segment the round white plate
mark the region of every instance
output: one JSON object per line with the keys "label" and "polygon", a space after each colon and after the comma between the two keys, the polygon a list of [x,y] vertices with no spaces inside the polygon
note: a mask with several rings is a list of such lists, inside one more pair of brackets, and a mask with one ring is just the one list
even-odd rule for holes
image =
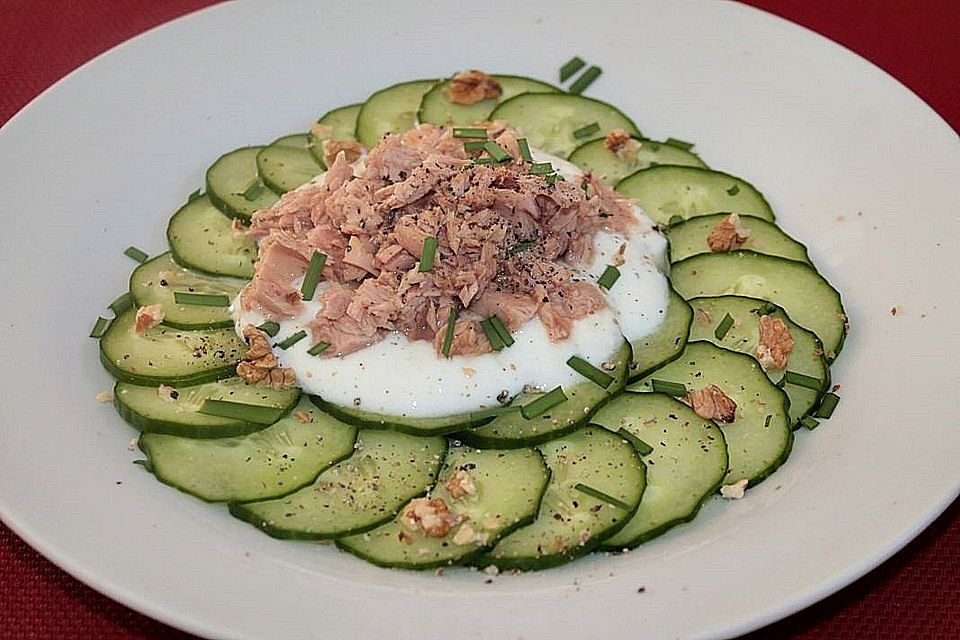
{"label": "round white plate", "polygon": [[[823,38],[766,14],[734,3],[586,4],[509,1],[455,6],[437,2],[403,6],[374,2],[230,3],[199,12],[137,37],[77,70],[38,98],[0,130],[0,174],[5,182],[0,243],[0,325],[5,333],[0,391],[0,511],[3,521],[54,562],[95,588],[147,615],[202,635],[239,637],[582,638],[730,636],[771,622],[835,591],[892,555],[958,495],[958,272],[960,148],[956,134],[914,95],[881,71]],[[495,578],[490,585],[482,573],[450,570],[444,577],[380,570],[327,546],[275,541],[217,508],[163,486],[134,464],[127,444],[136,433],[93,396],[111,386],[87,332],[104,305],[123,290],[132,264],[120,254],[129,244],[160,252],[167,217],[202,181],[204,167],[225,150],[306,129],[317,115],[394,82],[472,67],[551,78],[572,53],[605,69],[589,93],[623,107],[649,136],[691,139],[709,165],[743,176],[766,192],[784,228],[808,243],[814,261],[843,293],[853,328],[834,374],[844,396],[834,418],[812,433],[800,432],[789,463],[740,502],[711,501],[693,523],[621,557],[596,556],[547,572]]]}

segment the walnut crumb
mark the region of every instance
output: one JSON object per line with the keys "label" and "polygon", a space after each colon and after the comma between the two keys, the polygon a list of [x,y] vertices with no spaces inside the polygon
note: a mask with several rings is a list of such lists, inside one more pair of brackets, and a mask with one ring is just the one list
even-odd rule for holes
{"label": "walnut crumb", "polygon": [[450,81],[447,88],[448,99],[455,104],[467,105],[476,103],[486,99],[491,99],[499,97],[501,93],[500,83],[493,77],[479,70],[471,69],[456,74]]}
{"label": "walnut crumb", "polygon": [[771,369],[780,370],[787,369],[789,354],[793,351],[794,341],[785,322],[779,318],[763,314],[759,319],[759,336],[756,351],[758,361],[765,370]]}
{"label": "walnut crumb", "polygon": [[101,391],[96,394],[95,398],[97,402],[104,403],[108,403],[113,402],[114,398],[114,394],[109,391]]}
{"label": "walnut crumb", "polygon": [[484,568],[483,572],[488,575],[495,576],[500,573],[499,568],[495,565],[491,564]]}
{"label": "walnut crumb", "polygon": [[896,316],[898,314],[899,310],[899,306],[896,305],[891,308],[890,312],[892,316]]}
{"label": "walnut crumb", "polygon": [[136,334],[141,334],[158,325],[163,321],[164,317],[163,308],[161,304],[154,304],[145,306],[139,308],[136,313],[134,330]]}
{"label": "walnut crumb", "polygon": [[723,423],[732,423],[735,419],[737,406],[735,402],[725,394],[717,385],[712,384],[705,388],[689,392],[684,399],[700,417]]}
{"label": "walnut crumb", "polygon": [[748,228],[741,227],[739,214],[732,213],[714,227],[707,239],[708,246],[712,252],[726,252],[738,249],[748,240],[750,233]]}
{"label": "walnut crumb", "polygon": [[457,545],[465,545],[474,541],[476,537],[476,533],[470,524],[466,523],[461,525],[452,538],[452,542]]}
{"label": "walnut crumb", "polygon": [[243,328],[243,336],[250,346],[237,367],[237,374],[248,383],[266,386],[279,391],[296,385],[296,376],[292,369],[280,367],[277,359],[272,350],[268,335],[254,326],[249,324]]}
{"label": "walnut crumb", "polygon": [[460,469],[455,473],[445,482],[444,486],[452,498],[461,498],[468,495],[476,495],[476,487],[470,475],[464,470]]}
{"label": "walnut crumb", "polygon": [[294,413],[294,417],[301,423],[305,424],[314,422],[312,417],[307,411],[299,410]]}
{"label": "walnut crumb", "polygon": [[447,536],[453,526],[466,519],[450,511],[448,506],[442,498],[418,498],[411,501],[401,514],[400,521],[403,526],[412,531],[422,530],[428,537],[441,538]]}
{"label": "walnut crumb", "polygon": [[620,159],[626,161],[635,161],[641,147],[641,143],[633,138],[623,130],[615,129],[609,133],[605,139],[605,148]]}
{"label": "walnut crumb", "polygon": [[748,479],[741,479],[741,480],[733,484],[721,486],[720,492],[723,497],[727,499],[743,499],[748,483]]}
{"label": "walnut crumb", "polygon": [[231,232],[234,237],[238,237],[246,235],[249,231],[249,227],[243,224],[239,218],[233,218],[231,224]]}
{"label": "walnut crumb", "polygon": [[157,389],[158,394],[161,399],[165,401],[171,402],[177,400],[179,397],[179,392],[173,387],[161,384]]}
{"label": "walnut crumb", "polygon": [[700,324],[705,325],[709,325],[711,322],[711,314],[707,311],[701,308],[698,308],[695,313],[695,320]]}

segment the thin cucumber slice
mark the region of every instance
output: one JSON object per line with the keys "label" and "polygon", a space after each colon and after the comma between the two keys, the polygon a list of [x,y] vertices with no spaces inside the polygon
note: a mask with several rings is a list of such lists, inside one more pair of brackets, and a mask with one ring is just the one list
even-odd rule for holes
{"label": "thin cucumber slice", "polygon": [[647,469],[647,486],[637,511],[624,528],[601,544],[602,549],[617,550],[634,547],[658,536],[675,526],[693,520],[705,499],[716,493],[727,471],[727,448],[723,434],[714,422],[699,417],[691,408],[668,396],[657,393],[633,394],[627,393],[621,395],[595,415],[592,422],[614,431],[624,429],[653,449],[650,453],[641,454]]}
{"label": "thin cucumber slice", "polygon": [[[551,472],[551,478],[541,504],[537,519],[531,524],[505,537],[491,550],[472,561],[478,566],[494,565],[501,569],[542,569],[562,564],[587,553],[623,527],[635,512],[645,488],[646,468],[631,444],[602,427],[590,426],[538,446]],[[584,492],[577,485],[604,493],[622,504],[618,505]]]}
{"label": "thin cucumber slice", "polygon": [[278,201],[278,196],[264,184],[258,172],[256,159],[263,146],[252,146],[238,149],[225,154],[216,160],[206,172],[206,190],[212,204],[228,216],[248,221],[257,210],[270,207]]}
{"label": "thin cucumber slice", "polygon": [[176,399],[169,399],[161,396],[157,387],[148,387],[122,382],[116,384],[114,390],[115,403],[121,416],[134,427],[145,433],[153,433],[192,438],[221,438],[244,435],[264,429],[267,425],[200,413],[199,409],[206,399],[221,400],[251,405],[274,407],[287,413],[295,406],[300,395],[299,388],[277,391],[265,387],[248,384],[240,378],[235,377],[202,384],[176,387]]}
{"label": "thin cucumber slice", "polygon": [[235,231],[232,219],[226,216],[211,203],[207,194],[196,198],[179,209],[172,217],[167,228],[167,237],[173,258],[180,265],[200,272],[231,277],[251,278],[254,272],[252,264],[257,255],[257,248],[253,239],[245,234]]}
{"label": "thin cucumber slice", "polygon": [[637,171],[656,165],[674,165],[707,168],[706,164],[694,153],[665,143],[636,137],[633,143],[636,147],[635,152],[615,153],[607,148],[605,139],[593,140],[577,147],[570,155],[568,159],[582,169],[600,177],[605,184],[613,186],[625,177]]}
{"label": "thin cucumber slice", "polygon": [[[550,473],[540,453],[532,449],[519,449],[508,451],[486,450],[482,451],[468,447],[449,448],[437,485],[427,497],[443,500],[450,512],[464,521],[455,525],[442,537],[428,537],[421,528],[412,529],[403,523],[401,516],[367,533],[337,539],[337,546],[379,566],[422,570],[441,566],[467,562],[504,536],[534,521],[549,479]],[[473,486],[473,493],[464,495],[459,490],[454,498],[446,486],[451,480],[455,483],[465,478]]]}
{"label": "thin cucumber slice", "polygon": [[291,191],[313,179],[323,168],[309,150],[309,139],[307,134],[294,134],[279,138],[263,149],[256,156],[257,169],[265,184],[276,193],[281,194]]}
{"label": "thin cucumber slice", "polygon": [[497,98],[483,100],[469,105],[452,103],[448,97],[449,79],[437,83],[423,96],[417,116],[419,122],[438,125],[457,126],[464,126],[488,120],[491,113],[498,105],[506,100],[522,93],[556,93],[560,91],[557,87],[541,81],[526,77],[507,75],[493,75],[499,83],[501,92]]}
{"label": "thin cucumber slice", "polygon": [[237,280],[228,280],[192,271],[177,264],[170,253],[164,253],[140,265],[132,272],[129,283],[129,289],[137,306],[160,304],[164,312],[163,323],[167,326],[184,329],[232,327],[233,321],[227,306],[209,306],[176,304],[175,292],[224,295],[230,300],[237,296],[244,282]]}
{"label": "thin cucumber slice", "polygon": [[[780,382],[787,370],[805,375],[820,381],[818,390],[789,383],[782,386],[790,401],[789,414],[791,422],[795,427],[799,425],[799,420],[819,405],[820,399],[830,385],[830,375],[821,342],[814,333],[797,325],[778,307],[771,305],[772,309],[765,309],[769,303],[758,299],[733,295],[727,296],[694,298],[689,301],[697,319],[690,327],[690,340],[707,340],[721,347],[756,357],[759,337],[759,319],[761,314],[778,318],[785,323],[794,342],[785,370],[766,369],[767,377],[774,383]],[[728,313],[734,322],[721,338],[717,338],[717,327]]]}
{"label": "thin cucumber slice", "polygon": [[[601,101],[583,96],[564,93],[524,93],[503,102],[488,116],[492,120],[503,120],[520,129],[531,146],[553,155],[566,158],[581,144],[592,139],[604,138],[611,130],[619,129],[639,138],[640,133],[633,121],[614,106]],[[596,122],[600,126],[596,132],[581,138],[576,138],[573,133]]]}
{"label": "thin cucumber slice", "polygon": [[[613,370],[606,372],[615,379],[606,389],[588,380],[564,390],[567,400],[539,416],[529,419],[524,418],[520,411],[514,411],[500,415],[484,426],[459,434],[459,438],[470,445],[481,448],[511,448],[532,446],[568,433],[585,423],[594,412],[623,388],[631,359],[630,345],[625,344],[606,364]],[[511,406],[522,406],[541,397],[543,393],[522,393],[511,402]],[[604,363],[594,363],[595,367]]]}
{"label": "thin cucumber slice", "polygon": [[282,498],[257,502],[230,504],[230,514],[250,523],[276,538],[317,540],[334,538],[364,532],[392,519],[408,501],[430,489],[435,483],[447,447],[445,438],[421,438],[388,431],[360,430],[357,440],[357,451],[349,458],[338,463],[325,471],[311,484]]}
{"label": "thin cucumber slice", "polygon": [[398,415],[390,415],[364,411],[354,407],[348,407],[327,402],[318,396],[311,396],[311,400],[323,411],[343,421],[362,427],[376,429],[386,429],[417,436],[431,436],[449,434],[483,425],[493,418],[484,411],[471,412],[437,417],[415,418]]}
{"label": "thin cucumber slice", "polygon": [[617,183],[616,190],[626,197],[634,200],[657,225],[666,226],[678,217],[684,219],[721,212],[735,212],[742,215],[749,215],[772,221],[774,217],[773,211],[760,192],[744,180],[725,173],[695,167],[655,166],[634,173]]}
{"label": "thin cucumber slice", "polygon": [[[319,127],[314,126],[308,134],[308,147],[311,153],[320,166],[325,168],[322,145],[323,140],[327,139],[343,141],[351,141],[356,140],[355,135],[357,119],[363,103],[344,106],[330,111],[318,119],[316,123]],[[325,128],[325,136],[321,138],[317,133]]]}
{"label": "thin cucumber slice", "polygon": [[747,355],[723,349],[709,342],[697,341],[688,343],[681,357],[639,381],[628,386],[628,391],[647,392],[652,391],[651,379],[684,384],[689,392],[715,385],[738,405],[734,422],[720,425],[728,447],[729,465],[723,484],[732,484],[747,478],[751,487],[771,474],[785,462],[792,448],[793,434],[790,427],[787,396],[768,379],[757,361]]}
{"label": "thin cucumber slice", "polygon": [[[749,235],[741,249],[810,263],[806,247],[801,243],[793,239],[774,224],[764,219],[751,216],[740,215],[740,226],[749,231]],[[669,254],[671,262],[677,262],[691,256],[711,252],[707,240],[715,226],[728,217],[730,213],[719,213],[711,215],[695,217],[664,229],[669,241]]]}
{"label": "thin cucumber slice", "polygon": [[436,80],[418,80],[390,86],[371,95],[363,105],[357,117],[355,137],[362,144],[368,148],[374,147],[386,133],[401,133],[413,127],[416,121],[416,114],[423,96],[436,82]]}
{"label": "thin cucumber slice", "polygon": [[665,316],[656,330],[652,334],[632,342],[632,360],[628,377],[629,382],[638,379],[651,371],[679,357],[684,348],[693,315],[690,305],[671,288]]}
{"label": "thin cucumber slice", "polygon": [[134,333],[135,309],[129,309],[116,318],[100,340],[101,363],[116,380],[144,385],[187,385],[208,382],[234,376],[236,367],[247,347],[232,329],[216,329],[191,331],[160,325],[140,334]]}
{"label": "thin cucumber slice", "polygon": [[287,494],[313,482],[322,471],[352,454],[357,433],[356,429],[321,413],[303,398],[295,411],[266,429],[244,436],[203,440],[159,434],[142,434],[138,444],[150,460],[153,472],[160,481],[209,502],[249,501],[269,499]]}
{"label": "thin cucumber slice", "polygon": [[767,300],[781,307],[794,322],[814,332],[822,341],[828,362],[832,362],[840,351],[848,328],[847,319],[839,293],[810,264],[747,251],[735,251],[726,253],[702,254],[690,257],[672,265],[671,280],[676,291],[685,298],[734,294]]}

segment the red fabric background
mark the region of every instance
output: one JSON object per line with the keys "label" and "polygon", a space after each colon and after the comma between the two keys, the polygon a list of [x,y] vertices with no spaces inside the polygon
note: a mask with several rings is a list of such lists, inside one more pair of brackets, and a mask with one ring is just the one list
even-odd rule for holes
{"label": "red fabric background", "polygon": [[[960,503],[956,503],[902,552],[861,580],[815,606],[749,636],[752,640],[782,638],[809,640],[831,638],[960,638]],[[752,4],[810,28],[841,43],[884,68],[919,95],[955,128],[960,129],[960,3],[956,0],[748,0]],[[24,105],[58,79],[96,55],[145,30],[212,2],[208,0],[165,0],[153,3],[136,0],[62,0],[56,1],[0,0],[0,124],[5,122]],[[84,586],[45,560],[0,524],[0,638],[186,638],[190,637],[131,611]]]}

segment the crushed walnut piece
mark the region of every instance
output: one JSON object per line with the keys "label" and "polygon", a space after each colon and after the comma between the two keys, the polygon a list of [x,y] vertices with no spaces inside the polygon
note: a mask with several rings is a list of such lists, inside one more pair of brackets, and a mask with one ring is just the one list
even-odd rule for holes
{"label": "crushed walnut piece", "polygon": [[453,526],[466,519],[450,511],[448,506],[442,498],[418,498],[411,501],[401,514],[400,519],[401,524],[412,531],[423,530],[428,537],[441,538],[447,536]]}
{"label": "crushed walnut piece", "polygon": [[164,317],[163,308],[161,304],[153,304],[141,307],[136,311],[135,325],[134,329],[136,334],[141,334],[158,325],[163,321]]}
{"label": "crushed walnut piece", "polygon": [[695,319],[698,323],[703,325],[707,325],[711,324],[711,314],[707,311],[701,308],[698,308],[695,313]]}
{"label": "crushed walnut piece", "polygon": [[499,82],[491,76],[481,71],[473,69],[458,73],[450,81],[447,88],[448,99],[454,104],[465,105],[473,104],[486,99],[491,99],[499,97],[501,93],[501,88]]}
{"label": "crushed walnut piece", "polygon": [[231,232],[234,237],[238,237],[246,235],[249,231],[249,227],[245,225],[237,218],[233,218],[231,222]]}
{"label": "crushed walnut piece", "polygon": [[765,370],[776,369],[787,369],[789,354],[793,351],[794,341],[785,322],[779,318],[763,314],[759,319],[759,337],[756,351],[758,361]]}
{"label": "crushed walnut piece", "polygon": [[113,402],[114,398],[114,394],[109,391],[102,391],[97,393],[95,397],[96,401],[102,403],[106,403]]}
{"label": "crushed walnut piece", "polygon": [[250,347],[237,367],[237,374],[248,383],[266,386],[279,391],[296,385],[296,376],[292,369],[279,367],[279,363],[272,351],[268,335],[254,326],[249,324],[243,328],[243,336]]}
{"label": "crushed walnut piece", "polygon": [[735,402],[725,394],[717,385],[712,384],[705,388],[689,392],[684,399],[700,417],[714,420],[721,423],[732,423],[735,419],[737,406]]}
{"label": "crushed walnut piece", "polygon": [[472,479],[465,470],[460,469],[449,478],[444,485],[452,498],[461,498],[468,495],[476,495],[476,488]]}
{"label": "crushed walnut piece", "polygon": [[718,223],[709,234],[707,241],[709,247],[712,252],[723,252],[732,251],[738,249],[748,240],[750,233],[748,228],[741,227],[739,214],[732,213]]}
{"label": "crushed walnut piece", "polygon": [[641,143],[633,138],[623,130],[615,129],[609,133],[605,139],[605,148],[620,159],[626,161],[635,161],[641,147]]}
{"label": "crushed walnut piece", "polygon": [[721,487],[720,492],[722,496],[727,499],[741,499],[744,497],[745,491],[748,485],[748,479],[742,479],[739,481],[729,485],[725,485]]}
{"label": "crushed walnut piece", "polygon": [[157,391],[160,398],[165,401],[176,401],[179,397],[179,392],[173,387],[162,384],[158,386]]}
{"label": "crushed walnut piece", "polygon": [[477,533],[470,524],[466,523],[461,525],[452,538],[452,542],[457,545],[465,545],[474,542],[477,536]]}
{"label": "crushed walnut piece", "polygon": [[352,164],[361,158],[366,152],[366,148],[360,143],[356,141],[338,140],[327,139],[322,142],[322,149],[324,162],[328,167],[332,166],[338,155],[342,152],[347,162]]}
{"label": "crushed walnut piece", "polygon": [[311,416],[307,411],[299,410],[293,414],[296,419],[301,423],[306,424],[314,422]]}
{"label": "crushed walnut piece", "polygon": [[613,265],[619,267],[626,263],[625,254],[627,247],[627,243],[622,243],[615,254],[613,255],[611,260]]}

